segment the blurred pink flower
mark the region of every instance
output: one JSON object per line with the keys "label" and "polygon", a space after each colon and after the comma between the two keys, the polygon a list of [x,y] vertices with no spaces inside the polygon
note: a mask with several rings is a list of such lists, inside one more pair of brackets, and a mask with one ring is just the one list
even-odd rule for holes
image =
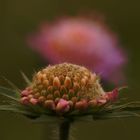
{"label": "blurred pink flower", "polygon": [[31,47],[37,51],[47,60],[49,60],[50,63],[54,64],[58,63],[67,62],[73,63],[85,66],[89,68],[100,75],[106,80],[113,82],[117,84],[122,82],[124,78],[123,77],[123,70],[122,72],[125,62],[126,64],[126,57],[122,49],[120,48],[119,43],[117,38],[103,23],[83,18],[66,18],[55,22],[56,23],[50,24],[46,24],[42,25],[39,31],[28,38],[28,42]]}

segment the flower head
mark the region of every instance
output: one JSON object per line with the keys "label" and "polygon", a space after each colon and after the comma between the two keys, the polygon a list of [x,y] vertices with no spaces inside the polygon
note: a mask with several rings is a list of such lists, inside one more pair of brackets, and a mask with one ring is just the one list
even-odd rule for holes
{"label": "flower head", "polygon": [[107,92],[104,91],[100,83],[99,77],[86,68],[81,66],[67,63],[60,64],[49,66],[41,70],[34,74],[32,82],[27,78],[25,74],[23,76],[25,80],[28,85],[25,89],[21,91],[14,85],[9,82],[14,88],[13,90],[5,88],[0,86],[0,95],[4,96],[9,99],[4,101],[0,106],[0,110],[16,112],[24,115],[30,118],[39,118],[45,116],[45,118],[51,117],[51,119],[55,118],[62,118],[68,120],[75,120],[80,117],[87,116],[92,116],[93,119],[104,119],[120,117],[133,117],[131,116],[139,117],[140,115],[136,113],[140,110],[140,101],[128,102],[124,103],[124,100],[119,100],[119,91],[123,88],[115,88],[113,91]]}
{"label": "flower head", "polygon": [[95,107],[105,105],[107,102],[114,101],[118,95],[117,92],[112,91],[114,92],[105,93],[100,84],[98,76],[94,73],[90,72],[87,68],[76,65],[65,63],[56,65],[52,66],[49,66],[36,73],[33,78],[32,84],[24,90],[22,91],[21,98],[21,103],[27,105],[27,104],[38,105],[45,109],[48,109],[58,114],[63,114],[67,112],[71,112],[75,110],[85,110],[91,107]]}
{"label": "flower head", "polygon": [[94,72],[101,74],[101,76],[107,80],[112,81],[114,82],[112,83],[120,83],[120,82],[123,78],[122,69],[124,65],[126,62],[126,58],[124,54],[122,49],[121,49],[117,38],[106,26],[101,23],[84,18],[83,18],[77,17],[79,18],[66,18],[62,20],[58,21],[57,21],[53,24],[42,25],[41,28],[39,32],[31,36],[28,41],[30,45],[31,46],[36,50],[46,59],[50,62],[54,64],[65,62],[68,62],[80,65],[83,65],[89,68]]}

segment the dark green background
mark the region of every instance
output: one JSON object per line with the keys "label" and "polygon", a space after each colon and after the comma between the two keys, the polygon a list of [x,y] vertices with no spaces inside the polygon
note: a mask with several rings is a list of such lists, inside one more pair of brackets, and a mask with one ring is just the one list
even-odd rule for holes
{"label": "dark green background", "polygon": [[[139,80],[140,64],[139,60],[140,56],[140,4],[139,0],[85,0],[41,0],[0,0],[0,75],[6,77],[10,80],[16,84],[21,88],[23,88],[24,84],[19,71],[22,70],[28,75],[32,75],[33,71],[38,69],[44,65],[43,61],[38,55],[28,48],[26,42],[25,42],[27,34],[35,30],[40,22],[46,20],[52,20],[58,16],[65,15],[75,15],[78,13],[87,11],[98,11],[106,16],[107,22],[114,31],[117,32],[120,38],[122,45],[127,50],[129,58],[129,62],[126,71],[127,81],[129,88],[129,93],[125,95],[136,100],[140,100],[140,91]],[[121,140],[123,139],[132,140],[140,139],[140,118],[133,118],[129,119],[119,119],[87,123],[82,122],[74,124],[74,134],[77,138],[77,140],[102,140],[100,139],[109,140]],[[42,135],[43,125],[41,124],[33,124],[27,119],[21,116],[7,113],[3,112],[0,112],[0,140],[40,140]],[[4,85],[3,80],[0,80],[0,84]],[[46,132],[48,131],[46,128]]]}

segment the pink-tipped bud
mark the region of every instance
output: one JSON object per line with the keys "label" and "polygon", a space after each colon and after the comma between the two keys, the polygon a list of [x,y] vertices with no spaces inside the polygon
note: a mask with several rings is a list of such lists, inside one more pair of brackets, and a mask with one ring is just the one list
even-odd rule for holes
{"label": "pink-tipped bud", "polygon": [[44,86],[47,87],[49,86],[49,81],[48,80],[44,80],[43,83]]}
{"label": "pink-tipped bud", "polygon": [[39,98],[40,97],[40,93],[38,92],[34,94],[34,98]]}
{"label": "pink-tipped bud", "polygon": [[60,81],[58,77],[55,77],[53,80],[53,86],[59,88],[61,85]]}
{"label": "pink-tipped bud", "polygon": [[54,98],[52,94],[48,94],[47,96],[47,100],[53,100]]}
{"label": "pink-tipped bud", "polygon": [[118,97],[119,91],[118,93],[118,89],[115,89],[111,92],[109,92],[105,95],[109,96],[107,97],[109,101],[116,101]]}
{"label": "pink-tipped bud", "polygon": [[56,98],[55,101],[56,106],[57,105],[60,99],[61,98]]}
{"label": "pink-tipped bud", "polygon": [[90,101],[89,100],[88,105],[91,107],[95,107],[97,105],[97,101],[98,100],[94,99]]}
{"label": "pink-tipped bud", "polygon": [[98,107],[99,106],[103,105],[108,101],[105,99],[98,99],[97,102]]}
{"label": "pink-tipped bud", "polygon": [[33,96],[32,94],[31,94],[27,96],[29,100],[34,97]]}
{"label": "pink-tipped bud", "polygon": [[69,111],[70,107],[69,102],[63,99],[60,99],[56,107],[56,112],[61,113]]}
{"label": "pink-tipped bud", "polygon": [[69,102],[70,108],[72,108],[74,104],[71,100],[67,101]]}
{"label": "pink-tipped bud", "polygon": [[20,100],[21,103],[25,105],[28,105],[29,104],[29,100],[28,97],[22,97]]}
{"label": "pink-tipped bud", "polygon": [[38,99],[39,103],[43,103],[46,99],[44,96],[40,96]]}
{"label": "pink-tipped bud", "polygon": [[75,94],[74,90],[72,89],[70,89],[69,92],[69,96],[74,96]]}
{"label": "pink-tipped bud", "polygon": [[65,87],[70,88],[72,83],[71,84],[71,80],[70,77],[66,76],[64,83]]}
{"label": "pink-tipped bud", "polygon": [[88,78],[86,77],[87,78],[83,78],[81,81],[81,85],[84,86],[86,85],[87,81]]}
{"label": "pink-tipped bud", "polygon": [[45,107],[49,109],[54,110],[55,108],[55,104],[53,100],[46,100],[44,104]]}
{"label": "pink-tipped bud", "polygon": [[60,93],[59,90],[56,90],[54,93],[54,97],[60,97]]}
{"label": "pink-tipped bud", "polygon": [[87,101],[83,100],[81,101],[76,102],[75,107],[75,109],[81,110],[85,110],[87,107],[88,106]]}
{"label": "pink-tipped bud", "polygon": [[25,90],[22,91],[21,94],[22,97],[27,96],[31,93],[29,91],[25,89]]}
{"label": "pink-tipped bud", "polygon": [[73,87],[75,91],[78,91],[80,88],[79,84],[76,82],[74,82]]}
{"label": "pink-tipped bud", "polygon": [[65,100],[68,100],[69,98],[70,97],[66,94],[65,94],[61,97]]}
{"label": "pink-tipped bud", "polygon": [[48,93],[52,93],[53,89],[53,86],[49,86],[47,90]]}
{"label": "pink-tipped bud", "polygon": [[36,105],[38,102],[38,100],[34,98],[31,98],[30,101],[31,104]]}
{"label": "pink-tipped bud", "polygon": [[78,99],[76,98],[78,97],[72,97],[71,100],[74,104],[76,103]]}

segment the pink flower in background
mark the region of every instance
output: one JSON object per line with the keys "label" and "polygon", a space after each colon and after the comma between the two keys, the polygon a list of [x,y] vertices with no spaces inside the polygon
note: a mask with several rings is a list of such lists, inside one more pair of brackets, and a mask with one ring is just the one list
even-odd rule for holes
{"label": "pink flower in background", "polygon": [[54,64],[58,63],[67,62],[73,63],[85,66],[89,68],[94,71],[100,75],[106,80],[113,82],[117,84],[122,82],[123,78],[123,72],[122,72],[124,65],[126,62],[126,58],[123,51],[120,47],[117,37],[104,25],[103,24],[96,21],[90,20],[92,19],[78,18],[67,18],[54,22],[56,23],[42,25],[39,31],[28,38],[28,42],[31,47],[37,51],[47,60],[49,60],[50,63]]}

